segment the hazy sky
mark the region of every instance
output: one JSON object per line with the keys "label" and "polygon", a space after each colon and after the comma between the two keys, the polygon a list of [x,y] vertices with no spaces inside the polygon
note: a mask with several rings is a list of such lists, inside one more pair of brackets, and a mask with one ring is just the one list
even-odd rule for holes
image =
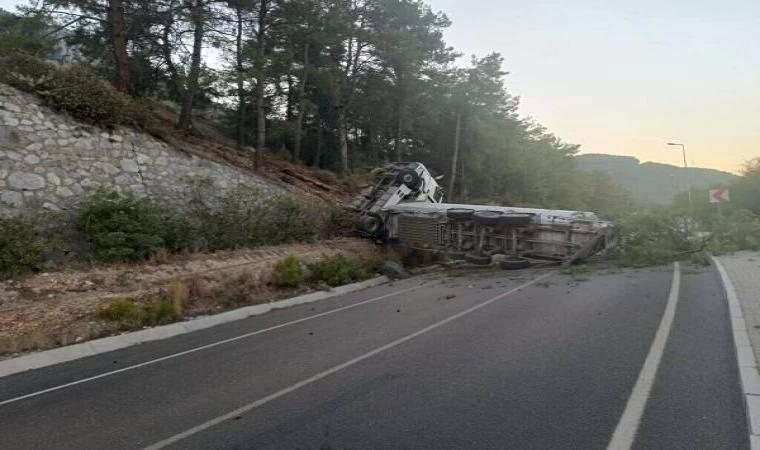
{"label": "hazy sky", "polygon": [[[681,164],[681,152],[664,144],[670,141],[686,143],[690,162],[700,166],[736,171],[744,161],[760,155],[760,0],[754,0],[427,0],[434,8],[444,11],[454,23],[447,33],[448,42],[467,55],[499,51],[506,58],[508,90],[521,97],[523,114],[532,116],[566,141],[581,144],[583,151],[632,155],[644,160]],[[10,10],[19,0],[0,0],[0,6]]]}
{"label": "hazy sky", "polygon": [[670,140],[687,144],[690,163],[734,171],[746,160],[760,155],[760,0],[472,0],[429,0],[433,7],[444,11],[454,23],[446,35],[449,42],[466,54],[498,51],[504,55],[508,71],[507,86],[511,92],[521,97],[523,113],[533,116],[563,139],[582,145],[583,151],[632,155],[644,160],[681,164],[681,152],[664,144]]}

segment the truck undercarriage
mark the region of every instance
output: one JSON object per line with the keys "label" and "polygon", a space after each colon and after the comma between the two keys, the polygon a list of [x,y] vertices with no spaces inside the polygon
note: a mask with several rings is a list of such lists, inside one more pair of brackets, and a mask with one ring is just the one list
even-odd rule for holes
{"label": "truck undercarriage", "polygon": [[393,163],[376,172],[376,184],[365,189],[354,201],[351,206],[357,231],[362,235],[380,242],[394,242],[402,246],[444,252],[452,259],[483,265],[491,264],[495,255],[503,255],[501,264],[507,268],[523,267],[523,258],[545,259],[569,262],[587,258],[604,250],[611,245],[611,223],[600,220],[595,214],[586,212],[442,203],[443,192],[436,180],[421,163]]}

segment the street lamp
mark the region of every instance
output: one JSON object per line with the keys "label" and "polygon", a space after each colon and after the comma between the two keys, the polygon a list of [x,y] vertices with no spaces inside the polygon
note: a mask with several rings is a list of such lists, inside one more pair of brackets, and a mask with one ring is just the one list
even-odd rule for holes
{"label": "street lamp", "polygon": [[[692,195],[689,176],[688,175],[688,167],[686,151],[685,145],[680,143],[667,143],[668,146],[672,146],[681,147],[683,155],[684,171],[684,176],[686,179],[686,183],[688,191],[688,201],[689,215],[692,211]],[[685,223],[685,232],[688,237],[688,219],[686,219],[684,225]]]}

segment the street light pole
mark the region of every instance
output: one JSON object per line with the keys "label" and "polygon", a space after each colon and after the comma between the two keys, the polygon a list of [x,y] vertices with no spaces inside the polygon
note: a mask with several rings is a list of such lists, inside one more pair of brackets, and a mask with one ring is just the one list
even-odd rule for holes
{"label": "street light pole", "polygon": [[[688,164],[687,159],[686,148],[684,144],[678,143],[668,143],[667,146],[674,146],[681,147],[683,156],[684,170],[684,176],[686,180],[686,184],[688,192],[688,210],[690,216],[692,212],[692,195],[690,181],[688,174]],[[685,232],[688,238],[688,217],[684,222],[685,228]]]}

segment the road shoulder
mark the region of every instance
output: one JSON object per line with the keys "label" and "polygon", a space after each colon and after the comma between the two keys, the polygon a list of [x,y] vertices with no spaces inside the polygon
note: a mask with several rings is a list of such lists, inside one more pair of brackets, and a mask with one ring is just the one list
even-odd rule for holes
{"label": "road shoulder", "polygon": [[27,371],[46,367],[117,350],[144,343],[162,340],[267,313],[271,311],[324,300],[378,286],[390,281],[386,276],[373,279],[324,291],[316,292],[280,301],[247,307],[216,315],[203,317],[188,321],[95,340],[51,350],[33,353],[0,362],[0,378]]}
{"label": "road shoulder", "polygon": [[758,372],[757,355],[760,350],[760,298],[757,293],[760,292],[760,254],[751,252],[743,252],[732,255],[711,258],[720,275],[728,303],[733,336],[747,417],[751,448],[760,450],[760,372]]}

